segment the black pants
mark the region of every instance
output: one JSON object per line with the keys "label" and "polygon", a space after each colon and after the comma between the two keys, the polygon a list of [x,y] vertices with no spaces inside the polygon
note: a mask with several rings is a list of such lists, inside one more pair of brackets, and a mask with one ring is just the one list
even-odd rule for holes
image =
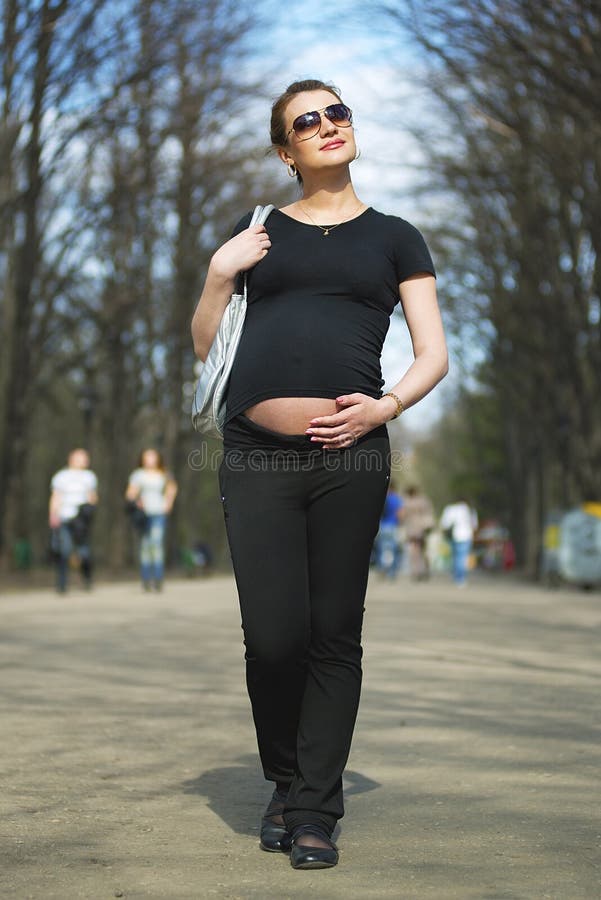
{"label": "black pants", "polygon": [[348,757],[359,700],[361,681],[361,632],[370,557],[389,481],[389,440],[385,425],[371,431],[350,448],[328,451],[314,445],[306,435],[285,435],[257,425],[241,414],[225,427],[224,455],[219,474],[225,521],[241,608],[248,687],[265,778],[290,785],[284,816],[287,828],[310,822],[322,825],[330,834],[343,813],[342,774]]}

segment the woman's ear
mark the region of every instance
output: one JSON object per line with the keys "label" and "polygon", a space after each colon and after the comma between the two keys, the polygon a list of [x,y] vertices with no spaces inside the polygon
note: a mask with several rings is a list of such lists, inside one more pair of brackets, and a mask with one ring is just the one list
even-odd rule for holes
{"label": "woman's ear", "polygon": [[285,148],[278,148],[277,152],[279,157],[283,161],[285,165],[293,165],[294,161]]}

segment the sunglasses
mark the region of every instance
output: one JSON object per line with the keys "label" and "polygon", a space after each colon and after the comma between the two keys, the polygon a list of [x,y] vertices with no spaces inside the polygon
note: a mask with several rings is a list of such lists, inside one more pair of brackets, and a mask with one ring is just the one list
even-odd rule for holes
{"label": "sunglasses", "polygon": [[292,127],[288,132],[286,138],[294,131],[299,140],[307,140],[317,135],[321,128],[322,118],[321,113],[333,124],[338,127],[349,127],[352,123],[352,110],[344,104],[340,103],[335,103],[318,110],[305,113],[294,119]]}

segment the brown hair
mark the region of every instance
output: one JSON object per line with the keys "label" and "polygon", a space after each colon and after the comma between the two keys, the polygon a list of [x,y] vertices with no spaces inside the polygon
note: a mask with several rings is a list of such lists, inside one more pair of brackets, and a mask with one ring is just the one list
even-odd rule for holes
{"label": "brown hair", "polygon": [[162,453],[154,448],[148,447],[142,450],[139,455],[137,467],[142,469],[143,465],[143,458],[146,452],[154,452],[157,457],[157,466],[160,471],[165,472],[165,462]]}
{"label": "brown hair", "polygon": [[[295,95],[304,92],[322,90],[328,91],[341,103],[343,102],[340,96],[339,89],[328,83],[315,79],[309,79],[294,82],[288,86],[284,92],[275,100],[272,106],[270,129],[271,142],[273,147],[286,147],[288,140],[285,125],[284,114],[288,105]],[[303,182],[301,173],[297,171],[297,180],[300,186]]]}

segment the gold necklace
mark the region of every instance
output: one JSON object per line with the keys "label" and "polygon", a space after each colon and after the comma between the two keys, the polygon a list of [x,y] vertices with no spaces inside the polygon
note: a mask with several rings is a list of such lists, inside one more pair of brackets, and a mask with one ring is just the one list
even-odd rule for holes
{"label": "gold necklace", "polygon": [[301,209],[316,227],[317,227],[323,232],[323,236],[329,236],[330,231],[352,218],[357,211],[364,205],[361,201],[358,206],[344,219],[342,221],[330,226],[322,226],[317,223],[303,205],[299,203]]}

